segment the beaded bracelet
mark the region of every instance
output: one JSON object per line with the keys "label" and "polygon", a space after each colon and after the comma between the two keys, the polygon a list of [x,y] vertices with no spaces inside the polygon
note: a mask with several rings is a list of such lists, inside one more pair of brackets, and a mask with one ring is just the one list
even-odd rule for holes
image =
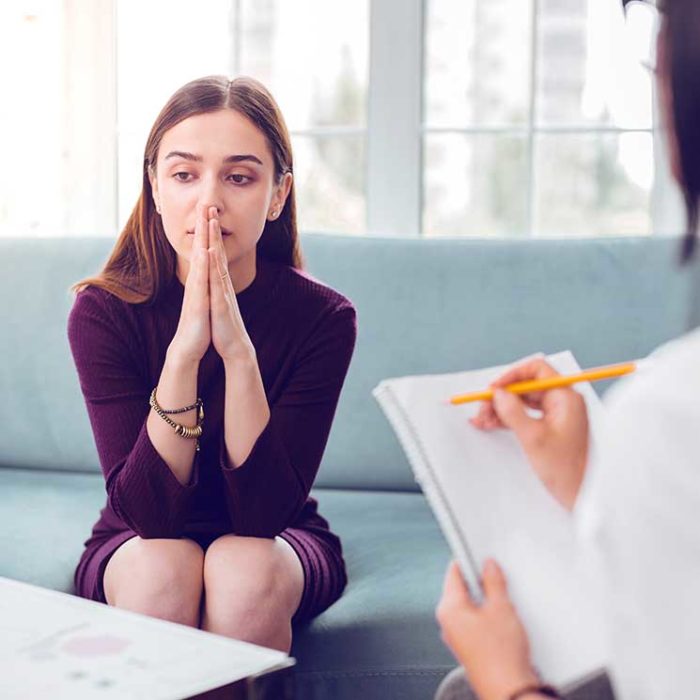
{"label": "beaded bracelet", "polygon": [[[174,428],[176,434],[186,439],[192,439],[196,440],[195,449],[199,452],[199,439],[202,435],[203,431],[202,427],[204,418],[203,402],[199,397],[193,405],[184,408],[165,411],[158,403],[156,397],[156,391],[157,387],[154,387],[149,400],[149,404],[156,414],[160,416],[164,421]],[[198,408],[197,424],[194,428],[177,423],[170,418],[167,414],[173,414],[180,413]]]}
{"label": "beaded bracelet", "polygon": [[203,405],[201,398],[198,398],[195,403],[191,404],[191,405],[180,408],[167,410],[160,407],[161,411],[165,414],[170,415],[178,414],[187,412],[191,410],[198,409]]}

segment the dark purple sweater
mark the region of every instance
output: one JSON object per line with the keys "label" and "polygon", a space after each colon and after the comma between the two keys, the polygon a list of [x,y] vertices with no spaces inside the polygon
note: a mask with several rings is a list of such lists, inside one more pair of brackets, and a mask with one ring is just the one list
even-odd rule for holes
{"label": "dark purple sweater", "polygon": [[254,282],[236,296],[246,328],[254,346],[272,416],[246,461],[237,469],[228,468],[223,432],[224,364],[211,345],[200,363],[197,386],[205,408],[204,430],[189,485],[181,485],[153,447],[146,429],[150,392],[157,383],[179,319],[184,290],[177,278],[153,305],[131,305],[93,286],[78,295],[69,318],[68,333],[105,480],[108,499],[86,547],[98,547],[112,536],[130,530],[144,538],[176,538],[188,533],[217,535],[226,533],[273,538],[289,526],[299,527],[316,518],[316,502],[308,497],[325,447],[340,392],[353,351],[356,334],[355,309],[346,298],[303,273],[288,267],[260,260]]}

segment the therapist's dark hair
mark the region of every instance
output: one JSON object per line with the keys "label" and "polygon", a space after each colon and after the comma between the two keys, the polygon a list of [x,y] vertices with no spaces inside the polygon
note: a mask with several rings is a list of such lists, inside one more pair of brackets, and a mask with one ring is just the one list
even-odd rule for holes
{"label": "therapist's dark hair", "polygon": [[700,222],[700,0],[664,0],[660,5],[665,16],[668,45],[674,128],[678,146],[681,175],[681,182],[687,213],[687,232],[683,243],[682,254],[683,262],[693,258],[697,244],[698,226]]}

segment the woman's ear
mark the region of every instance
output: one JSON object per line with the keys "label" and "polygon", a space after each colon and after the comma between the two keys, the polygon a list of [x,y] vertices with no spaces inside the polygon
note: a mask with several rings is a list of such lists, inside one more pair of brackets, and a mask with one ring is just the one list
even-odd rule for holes
{"label": "woman's ear", "polygon": [[293,181],[293,175],[287,171],[276,188],[269,206],[267,220],[274,220],[278,218],[285,204],[290,192]]}
{"label": "woman's ear", "polygon": [[155,207],[158,214],[161,214],[159,195],[158,190],[157,179],[153,170],[149,165],[148,172],[147,170],[151,187],[152,195]]}

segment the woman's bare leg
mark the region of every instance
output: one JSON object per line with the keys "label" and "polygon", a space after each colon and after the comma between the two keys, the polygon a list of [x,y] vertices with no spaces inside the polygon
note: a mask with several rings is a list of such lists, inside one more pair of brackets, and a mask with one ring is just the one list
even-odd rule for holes
{"label": "woman's bare leg", "polygon": [[107,602],[116,607],[195,627],[199,625],[200,608],[203,586],[203,572],[204,554],[202,548],[190,539],[143,539],[137,536],[127,541],[117,549],[110,559],[105,570],[103,585]]}
{"label": "woman's bare leg", "polygon": [[214,541],[207,550],[204,562],[204,583],[205,589],[202,622],[202,629],[287,652],[291,646],[291,620],[300,603],[304,586],[304,575],[301,563],[291,546],[281,538],[269,539],[225,535]]}

